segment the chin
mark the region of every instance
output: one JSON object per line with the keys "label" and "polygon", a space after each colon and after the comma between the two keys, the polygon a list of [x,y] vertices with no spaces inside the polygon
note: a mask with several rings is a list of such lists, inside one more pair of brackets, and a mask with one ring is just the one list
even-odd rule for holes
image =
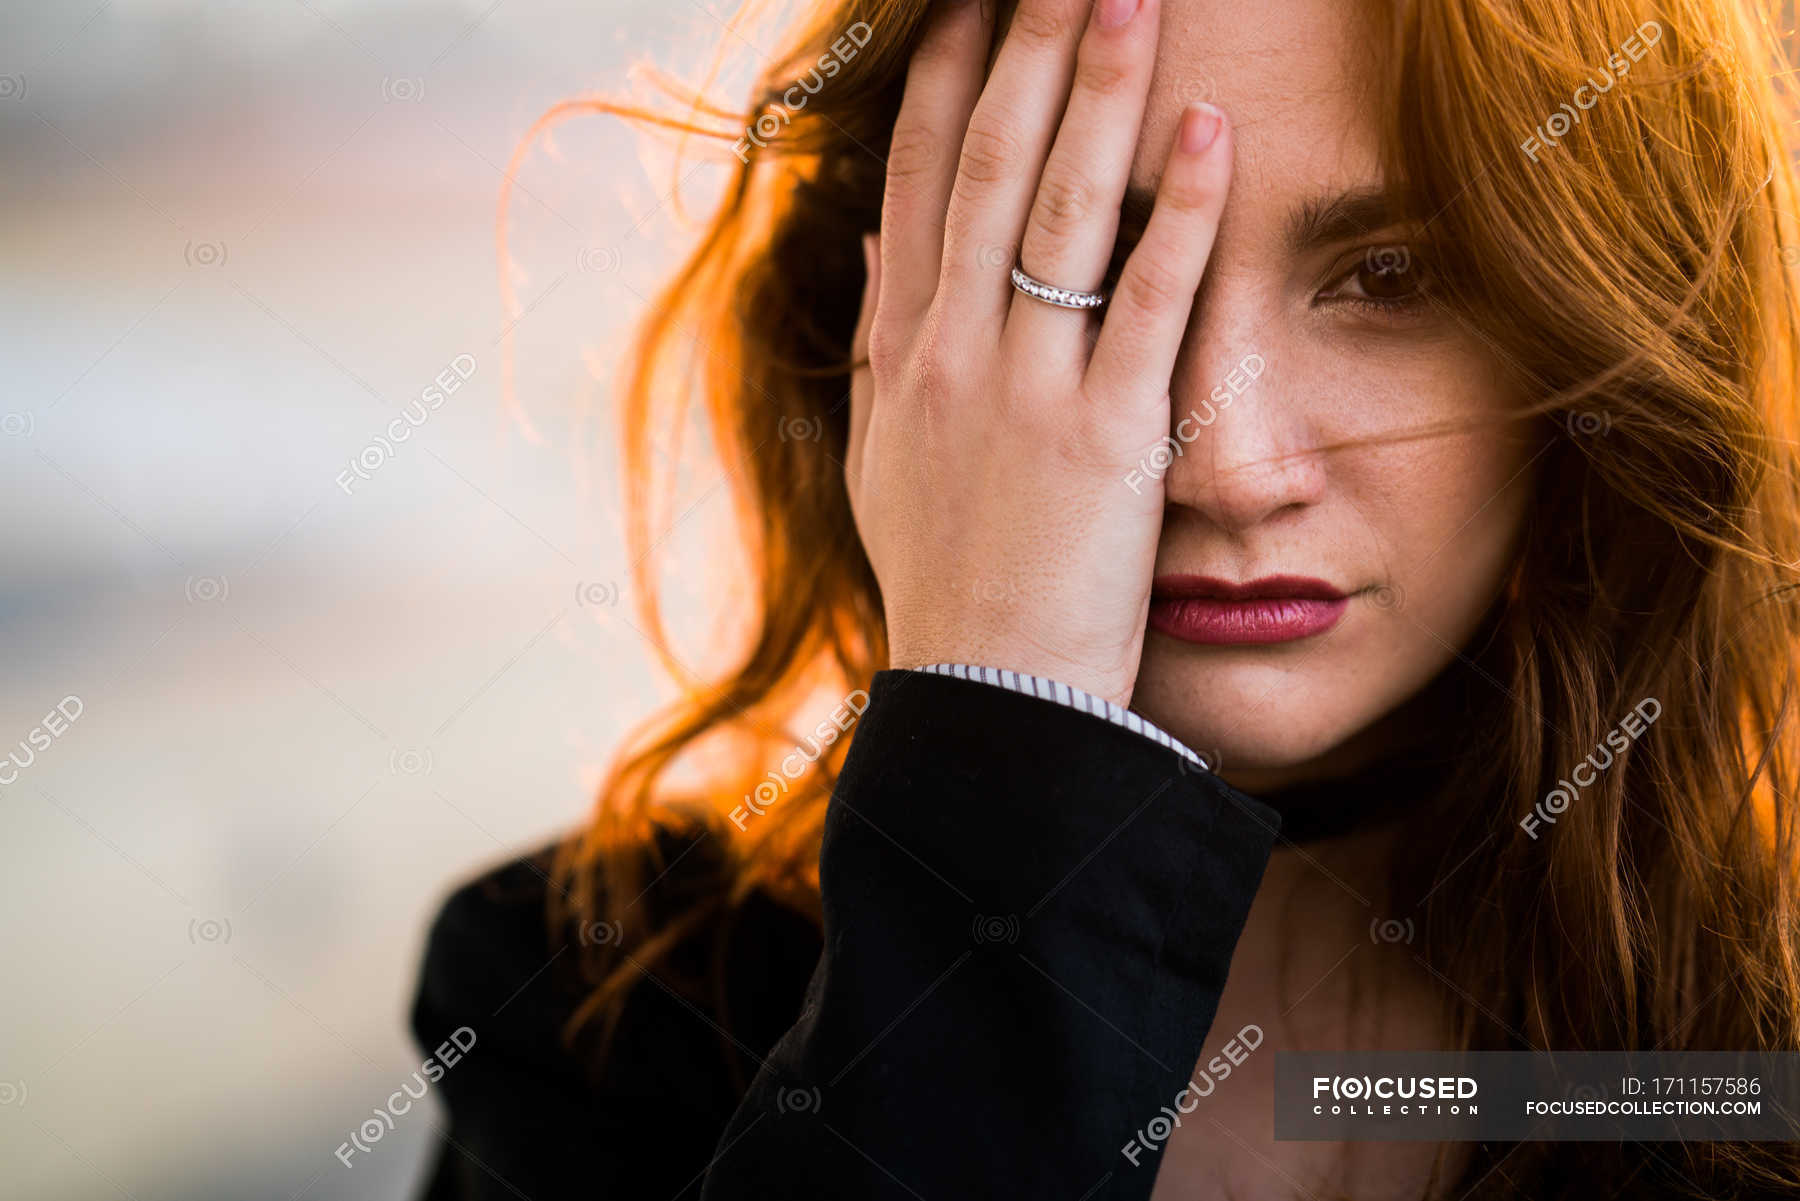
{"label": "chin", "polygon": [[1272,661],[1238,663],[1171,662],[1147,655],[1131,707],[1219,765],[1219,775],[1247,792],[1356,769],[1371,751],[1371,731],[1404,688],[1385,687],[1372,673],[1314,658],[1278,656]]}

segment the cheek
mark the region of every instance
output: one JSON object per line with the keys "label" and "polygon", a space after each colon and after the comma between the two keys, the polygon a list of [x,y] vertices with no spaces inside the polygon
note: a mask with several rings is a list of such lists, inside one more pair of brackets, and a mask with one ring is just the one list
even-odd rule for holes
{"label": "cheek", "polygon": [[1468,607],[1483,611],[1503,577],[1530,495],[1537,439],[1535,424],[1510,418],[1526,399],[1501,362],[1462,329],[1437,323],[1411,337],[1369,339],[1334,357],[1331,394],[1355,399],[1320,419],[1330,442],[1358,444],[1341,453],[1331,490],[1379,546],[1382,559],[1370,566],[1387,570],[1409,592],[1408,605],[1444,617]]}
{"label": "cheek", "polygon": [[1355,512],[1383,515],[1370,533],[1379,550],[1371,564],[1381,588],[1377,608],[1397,645],[1413,644],[1422,658],[1447,658],[1469,637],[1501,589],[1513,561],[1532,490],[1531,447],[1524,429],[1492,426],[1486,429],[1373,449],[1357,457],[1353,479],[1345,480],[1345,498]]}

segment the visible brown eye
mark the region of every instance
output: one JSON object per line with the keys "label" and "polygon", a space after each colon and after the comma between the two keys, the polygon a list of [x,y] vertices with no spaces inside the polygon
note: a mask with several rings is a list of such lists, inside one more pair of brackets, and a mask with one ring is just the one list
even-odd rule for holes
{"label": "visible brown eye", "polygon": [[1367,247],[1356,262],[1341,278],[1341,282],[1325,295],[1325,299],[1358,305],[1369,309],[1394,311],[1412,308],[1422,302],[1426,291],[1427,273],[1410,246],[1403,244],[1389,244]]}
{"label": "visible brown eye", "polygon": [[1419,285],[1419,273],[1415,271],[1410,248],[1405,245],[1374,246],[1365,251],[1359,276],[1364,292],[1372,298],[1383,299],[1397,299],[1415,292]]}

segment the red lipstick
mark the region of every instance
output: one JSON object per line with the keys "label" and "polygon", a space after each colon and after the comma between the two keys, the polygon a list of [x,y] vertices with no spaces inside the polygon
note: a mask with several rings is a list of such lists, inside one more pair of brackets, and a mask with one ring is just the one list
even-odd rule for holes
{"label": "red lipstick", "polygon": [[1281,574],[1238,583],[1205,576],[1173,575],[1154,578],[1148,622],[1151,629],[1188,642],[1207,645],[1241,645],[1281,643],[1315,635],[1334,627],[1349,604],[1345,593],[1322,580]]}

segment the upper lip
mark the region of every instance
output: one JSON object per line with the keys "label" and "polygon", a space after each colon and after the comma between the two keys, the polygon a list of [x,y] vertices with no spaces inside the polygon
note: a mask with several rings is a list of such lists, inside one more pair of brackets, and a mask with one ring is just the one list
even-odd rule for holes
{"label": "upper lip", "polygon": [[1153,579],[1152,594],[1153,599],[1183,599],[1198,598],[1237,601],[1265,599],[1300,599],[1339,600],[1346,595],[1342,590],[1321,579],[1291,575],[1270,575],[1240,583],[1209,576],[1189,575],[1167,575]]}

